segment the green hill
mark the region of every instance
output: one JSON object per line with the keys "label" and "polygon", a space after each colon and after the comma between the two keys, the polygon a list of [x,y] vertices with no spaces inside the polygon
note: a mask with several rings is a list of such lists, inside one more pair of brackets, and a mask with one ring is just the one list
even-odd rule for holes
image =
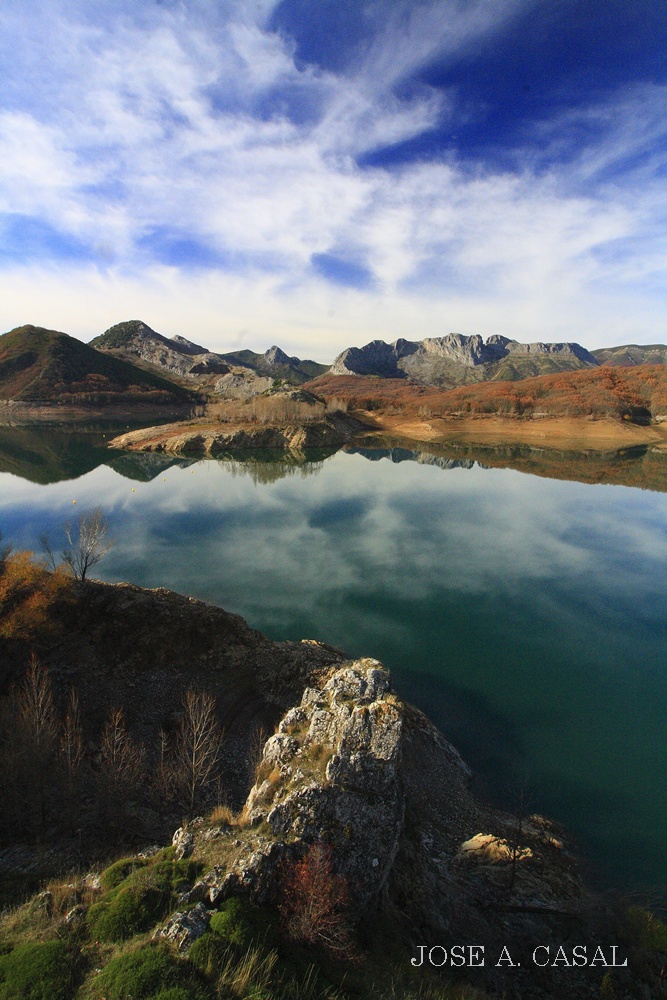
{"label": "green hill", "polygon": [[161,405],[172,405],[196,401],[196,395],[160,376],[143,370],[126,361],[103,353],[61,332],[25,325],[0,336],[0,399],[28,402],[47,401],[80,405],[140,402]]}
{"label": "green hill", "polygon": [[632,344],[609,348],[596,349],[592,353],[601,365],[627,367],[646,364],[667,364],[667,346],[659,344],[651,345],[640,345]]}

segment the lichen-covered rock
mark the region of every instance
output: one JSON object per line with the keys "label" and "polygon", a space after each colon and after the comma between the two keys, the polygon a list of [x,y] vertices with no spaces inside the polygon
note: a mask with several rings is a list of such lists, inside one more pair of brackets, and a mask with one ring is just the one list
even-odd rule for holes
{"label": "lichen-covered rock", "polygon": [[509,861],[519,861],[525,858],[533,858],[533,851],[528,847],[522,847],[517,843],[511,844],[506,840],[490,834],[479,833],[461,844],[456,860],[472,861],[485,864],[496,864]]}
{"label": "lichen-covered rock", "polygon": [[536,815],[519,819],[481,805],[471,790],[471,772],[455,749],[420,711],[400,701],[392,691],[388,674],[375,659],[362,659],[330,667],[319,683],[306,686],[298,706],[289,710],[265,744],[256,779],[237,825],[221,824],[212,831],[195,829],[195,854],[216,862],[179,901],[179,906],[219,907],[228,896],[247,895],[258,901],[281,902],[286,871],[315,844],[324,843],[330,851],[334,872],[346,878],[352,917],[363,915],[375,906],[388,905],[393,916],[398,913],[415,942],[449,940],[454,930],[465,939],[489,941],[489,950],[505,941],[538,941],[544,919],[566,921],[581,907],[583,888],[575,865],[549,822]]}
{"label": "lichen-covered rock", "polygon": [[290,709],[278,725],[278,733],[291,735],[292,732],[302,726],[306,718],[306,714],[303,709],[296,707]]}
{"label": "lichen-covered rock", "polygon": [[266,742],[263,753],[263,758],[267,763],[279,766],[286,764],[292,759],[299,748],[298,742],[290,736],[279,733],[272,737]]}
{"label": "lichen-covered rock", "polygon": [[193,853],[195,842],[194,834],[184,828],[178,828],[175,832],[172,838],[172,845],[175,849],[174,853],[174,857],[178,860],[189,857]]}
{"label": "lichen-covered rock", "polygon": [[[248,892],[257,898],[269,898],[278,891],[285,859],[302,855],[312,843],[323,841],[331,848],[335,870],[347,878],[352,903],[361,908],[382,891],[395,856],[403,823],[404,799],[399,770],[401,751],[402,719],[399,705],[391,690],[389,675],[375,659],[361,659],[334,670],[320,688],[306,688],[299,707],[287,711],[275,735],[266,741],[256,783],[250,791],[243,814],[250,825],[240,834],[245,840],[233,863],[202,879],[187,898],[207,898],[213,906],[234,892]],[[261,823],[263,832],[260,837],[254,832]]]}
{"label": "lichen-covered rock", "polygon": [[154,934],[153,938],[163,938],[174,943],[180,952],[186,951],[195,940],[203,935],[208,928],[210,917],[210,910],[201,902],[188,911],[175,913],[164,927],[158,929]]}

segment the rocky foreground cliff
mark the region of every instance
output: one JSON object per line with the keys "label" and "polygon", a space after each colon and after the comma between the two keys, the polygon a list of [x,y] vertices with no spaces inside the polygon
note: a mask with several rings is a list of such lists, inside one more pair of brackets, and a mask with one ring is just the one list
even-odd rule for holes
{"label": "rocky foreground cliff", "polygon": [[[299,704],[288,710],[264,748],[256,777],[241,813],[211,821],[198,820],[174,834],[176,854],[203,862],[205,874],[179,898],[179,911],[154,933],[186,953],[230,897],[280,906],[286,869],[321,844],[331,852],[334,872],[345,880],[352,923],[389,921],[397,940],[416,961],[428,954],[448,977],[475,984],[497,997],[599,997],[606,966],[574,968],[570,960],[566,980],[560,966],[542,960],[556,957],[564,942],[585,942],[591,959],[598,948],[622,962],[612,918],[587,891],[561,830],[539,815],[517,817],[484,807],[470,791],[470,771],[454,748],[421,712],[401,701],[393,691],[388,673],[376,659],[362,659],[327,668],[317,686],[305,688]],[[451,966],[451,946],[479,946],[483,964],[461,970]],[[638,987],[636,976],[625,967],[615,970],[616,997]]]}
{"label": "rocky foreground cliff", "polygon": [[[234,751],[215,794],[220,804],[206,818],[189,816],[174,833],[105,869],[82,870],[50,883],[39,896],[0,917],[0,997],[160,1000],[252,996],[269,1000],[362,997],[444,1000],[483,998],[663,998],[667,929],[641,910],[604,904],[587,890],[564,832],[543,816],[514,816],[488,807],[472,794],[469,767],[424,714],[399,699],[387,671],[373,658],[352,659],[313,640],[274,644],[234,614],[169,592],[91,583],[54,596],[52,630],[3,640],[3,692],[20,684],[29,647],[37,652],[52,681],[57,703],[75,686],[87,720],[89,744],[110,705],[127,712],[127,737],[149,743],[179,711],[183,689],[211,690]],[[118,839],[135,838],[151,806],[147,784],[122,805]],[[259,721],[270,731],[252,772],[243,765]],[[22,856],[6,844],[0,867]],[[91,773],[100,768],[103,748],[93,751]],[[333,923],[322,925],[322,901]]]}

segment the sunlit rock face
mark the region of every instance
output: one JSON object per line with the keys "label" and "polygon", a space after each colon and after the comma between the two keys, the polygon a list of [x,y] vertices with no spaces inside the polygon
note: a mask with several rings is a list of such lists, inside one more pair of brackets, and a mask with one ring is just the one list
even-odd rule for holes
{"label": "sunlit rock face", "polygon": [[584,894],[574,863],[548,821],[536,816],[518,819],[488,808],[479,802],[470,789],[471,772],[458,753],[422,713],[396,698],[388,673],[376,659],[364,658],[338,665],[321,674],[317,686],[306,686],[298,704],[287,711],[266,744],[242,813],[218,823],[196,825],[194,853],[215,863],[182,901],[189,907],[203,903],[214,908],[231,895],[244,894],[259,900],[279,901],[285,868],[314,845],[323,843],[330,852],[335,872],[345,878],[353,911],[358,914],[374,906],[397,905],[414,926],[425,927],[433,934],[445,934],[456,917],[472,932],[487,924],[489,904],[538,905],[547,908],[576,904]]}
{"label": "sunlit rock face", "polygon": [[[498,335],[489,336],[486,341],[479,335],[466,336],[455,332],[442,337],[429,338],[416,342],[400,339],[390,345],[378,339],[361,348],[347,348],[335,360],[328,374],[345,375],[375,375],[380,377],[397,378],[407,377],[425,384],[464,384],[471,380],[471,369],[475,373],[472,381],[485,380],[502,376],[514,379],[524,377],[522,366],[528,365],[524,375],[567,369],[577,369],[597,366],[599,362],[592,354],[576,343],[537,343],[523,344]],[[500,371],[500,364],[510,361],[510,366]]]}
{"label": "sunlit rock face", "polygon": [[90,343],[98,350],[117,353],[130,357],[137,357],[174,375],[194,379],[200,376],[210,374],[223,375],[230,372],[229,365],[218,355],[181,336],[169,339],[158,333],[141,321],[136,320],[118,324]]}

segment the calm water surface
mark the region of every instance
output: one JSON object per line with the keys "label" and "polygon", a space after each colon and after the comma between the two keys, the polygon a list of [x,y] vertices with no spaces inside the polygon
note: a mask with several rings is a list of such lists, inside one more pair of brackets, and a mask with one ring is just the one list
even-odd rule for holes
{"label": "calm water surface", "polygon": [[12,473],[0,473],[0,528],[17,547],[34,547],[44,530],[60,546],[62,524],[74,511],[101,504],[109,515],[116,546],[96,569],[101,579],[167,587],[214,602],[236,612],[275,639],[314,637],[341,647],[353,655],[374,655],[391,668],[399,692],[428,712],[476,769],[487,797],[507,803],[522,789],[529,808],[562,821],[577,838],[601,885],[665,890],[667,813],[667,606],[667,495],[633,488],[557,481],[505,469],[442,468],[413,461],[370,460],[363,454],[340,453],[323,461],[293,468],[280,463],[201,462],[160,469],[149,456],[121,456],[114,468],[100,464],[74,479],[38,485]]}

